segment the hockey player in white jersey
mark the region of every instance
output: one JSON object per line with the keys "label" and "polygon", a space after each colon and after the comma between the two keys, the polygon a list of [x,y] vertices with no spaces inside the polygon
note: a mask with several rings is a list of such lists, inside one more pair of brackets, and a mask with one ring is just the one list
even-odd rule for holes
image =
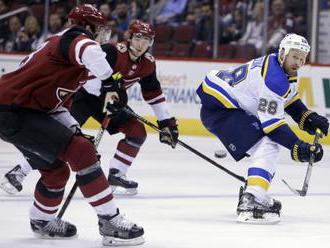
{"label": "hockey player in white jersey", "polygon": [[315,162],[321,161],[323,154],[323,150],[320,144],[312,145],[300,140],[290,128],[285,119],[285,113],[289,114],[299,125],[301,129],[311,134],[315,134],[317,127],[327,136],[329,124],[327,119],[308,109],[300,100],[297,90],[297,71],[305,64],[306,58],[310,50],[310,46],[305,38],[296,34],[287,34],[281,42],[277,53],[254,59],[230,71],[212,71],[207,75],[197,91],[201,101],[201,119],[205,127],[211,132],[218,137],[237,162],[248,155],[252,158],[248,171],[246,186],[240,197],[237,209],[238,222],[251,223],[276,223],[280,221],[281,202],[271,198],[267,193],[276,170],[280,144],[290,150],[292,159],[299,162],[308,162],[313,153]]}

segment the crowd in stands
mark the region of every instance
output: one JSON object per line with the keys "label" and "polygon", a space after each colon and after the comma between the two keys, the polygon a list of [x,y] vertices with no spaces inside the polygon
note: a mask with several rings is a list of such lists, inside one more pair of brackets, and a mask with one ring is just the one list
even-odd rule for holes
{"label": "crowd in stands", "polygon": [[[154,0],[154,5],[150,6],[150,1],[140,0],[125,1],[121,0],[104,0],[82,1],[78,2],[95,4],[104,14],[112,31],[111,42],[115,43],[125,40],[127,27],[132,20],[139,19],[146,21],[152,21],[156,31],[155,44],[153,48],[153,55],[158,56],[191,57],[205,57],[211,58],[214,39],[214,0]],[[26,52],[33,51],[44,42],[47,38],[68,26],[67,14],[77,1],[73,0],[50,0],[50,5],[48,23],[48,30],[45,34],[43,25],[44,19],[44,0],[0,0],[0,16],[21,7],[30,7],[27,11],[0,20],[0,52]],[[261,54],[263,46],[264,18],[264,0],[219,0],[218,17],[218,57],[227,59],[236,58],[250,59]],[[271,0],[269,8],[267,42],[266,46],[267,52],[276,51],[280,40],[284,37],[286,33],[293,32],[307,36],[307,0]]]}

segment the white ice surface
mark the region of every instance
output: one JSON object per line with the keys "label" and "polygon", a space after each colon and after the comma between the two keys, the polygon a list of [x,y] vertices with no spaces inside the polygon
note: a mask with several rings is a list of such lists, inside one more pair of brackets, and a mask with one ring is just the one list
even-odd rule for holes
{"label": "white ice surface", "polygon": [[[326,148],[324,160],[313,168],[309,191],[306,197],[294,196],[279,179],[284,178],[295,188],[301,188],[307,167],[291,161],[288,150],[282,148],[277,172],[270,191],[275,198],[281,200],[283,207],[281,224],[271,226],[244,225],[235,222],[239,187],[242,183],[182,147],[173,150],[164,144],[160,144],[156,135],[150,135],[128,174],[129,178],[139,181],[139,194],[134,197],[115,197],[116,204],[127,217],[144,227],[146,243],[139,247],[152,248],[229,248],[233,247],[242,248],[265,248],[296,247],[303,248],[330,247],[330,147]],[[80,247],[78,248],[102,247],[97,225],[97,218],[93,210],[84,200],[79,192],[69,206],[63,218],[77,225],[79,236],[74,240],[41,240],[34,237],[30,230],[28,212],[32,203],[34,186],[39,177],[38,172],[33,171],[25,181],[23,191],[11,197],[0,191],[0,248],[9,248]],[[222,147],[215,138],[181,137],[181,140],[202,152],[222,165],[240,175],[246,176],[248,161],[237,163],[228,156],[224,159],[213,158],[214,151]],[[0,141],[0,176],[13,167],[20,155],[14,147]],[[115,150],[117,142],[122,135],[110,136],[105,134],[98,149],[102,156],[102,168],[107,169],[108,162]],[[71,188],[74,178],[72,174],[66,192]]]}

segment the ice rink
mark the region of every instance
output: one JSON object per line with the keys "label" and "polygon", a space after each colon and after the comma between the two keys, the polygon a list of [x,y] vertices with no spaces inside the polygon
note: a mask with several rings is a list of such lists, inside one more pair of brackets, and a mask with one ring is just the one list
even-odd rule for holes
{"label": "ice rink", "polygon": [[[182,147],[178,147],[174,150],[158,141],[158,136],[149,133],[148,139],[128,174],[129,178],[139,181],[139,194],[133,197],[116,197],[116,204],[127,217],[144,227],[146,243],[139,247],[152,248],[244,248],[297,247],[301,248],[322,247],[330,247],[330,147],[326,148],[324,159],[313,168],[309,191],[306,197],[294,196],[280,180],[284,177],[294,188],[301,188],[307,167],[291,161],[289,151],[282,148],[277,172],[270,191],[275,198],[281,200],[283,207],[281,224],[269,226],[246,225],[236,223],[236,207],[240,182]],[[39,176],[35,171],[25,180],[23,191],[12,197],[0,192],[0,213],[1,217],[0,248],[77,247],[81,248],[102,247],[101,238],[98,233],[97,218],[93,210],[84,200],[79,192],[69,206],[63,218],[77,225],[79,237],[69,240],[41,240],[34,237],[30,229],[28,212],[33,200],[33,188]],[[220,143],[214,138],[183,137],[180,139],[229,169],[245,177],[249,160],[236,164],[232,158],[219,159],[213,157],[214,151],[221,148]],[[16,149],[0,140],[0,172],[1,176],[15,165],[19,155]],[[115,150],[117,142],[122,135],[110,136],[105,134],[98,149],[102,156],[102,167],[107,170],[108,162]],[[66,193],[71,187],[74,179],[72,174]]]}

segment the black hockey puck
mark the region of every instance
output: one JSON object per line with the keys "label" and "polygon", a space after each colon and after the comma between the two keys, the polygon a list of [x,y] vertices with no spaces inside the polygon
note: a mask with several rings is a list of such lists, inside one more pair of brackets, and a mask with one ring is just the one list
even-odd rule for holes
{"label": "black hockey puck", "polygon": [[214,154],[215,157],[220,158],[225,158],[227,156],[227,152],[224,150],[216,150]]}

